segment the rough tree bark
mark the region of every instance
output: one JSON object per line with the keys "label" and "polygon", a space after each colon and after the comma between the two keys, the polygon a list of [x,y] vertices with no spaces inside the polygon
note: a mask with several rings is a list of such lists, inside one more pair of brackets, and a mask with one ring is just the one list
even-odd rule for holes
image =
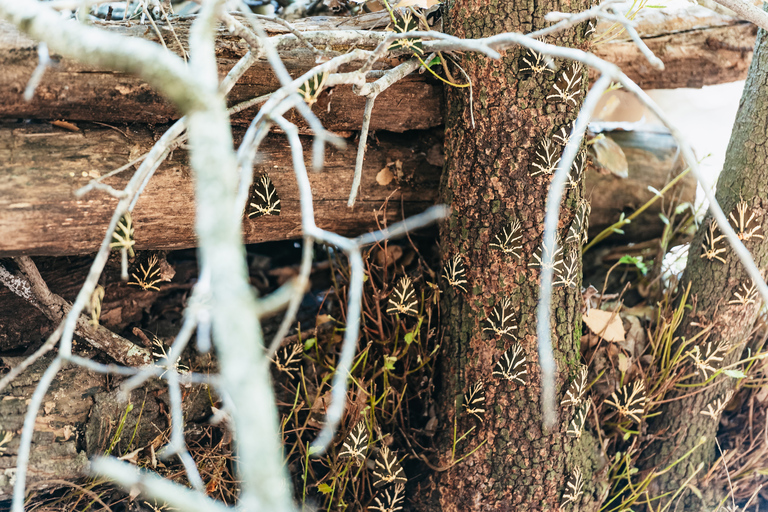
{"label": "rough tree bark", "polygon": [[[688,262],[680,287],[684,290],[690,283],[693,308],[684,318],[679,334],[689,340],[706,326],[713,326],[712,333],[698,344],[703,349],[706,342],[727,344],[732,350],[717,367],[729,365],[742,358],[761,306],[761,300],[756,293],[752,304],[731,304],[740,286],[750,287],[752,283],[732,249],[721,255],[726,262],[702,258],[704,239],[711,221],[709,215],[702,224],[691,245]],[[768,94],[764,85],[768,82],[768,48],[765,31],[759,30],[755,52],[742,97],[723,168],[718,181],[716,197],[725,212],[733,212],[735,219],[739,218],[735,209],[738,202],[743,199],[755,216],[753,225],[762,225],[758,234],[765,236],[768,227],[768,182],[768,135],[764,128],[768,122]],[[715,419],[700,414],[710,403],[725,396],[733,386],[733,379],[721,375],[714,385],[702,392],[667,404],[650,430],[664,439],[652,446],[647,467],[666,466],[696,446],[703,436],[707,440],[691,457],[658,480],[655,494],[678,489],[682,483],[691,476],[701,462],[705,466],[698,476],[702,475],[719,455],[714,442],[720,415]],[[755,237],[745,243],[765,277],[765,270],[768,266],[768,238]],[[705,491],[705,500],[711,506],[728,489],[701,489]],[[688,510],[700,510],[703,504],[691,493],[685,501]]]}
{"label": "rough tree bark", "polygon": [[[524,80],[519,69],[523,50],[507,51],[498,62],[468,54],[460,62],[474,85],[474,104],[470,104],[466,89],[447,90],[446,137],[446,162],[442,184],[443,201],[451,205],[452,215],[440,234],[444,261],[459,254],[467,268],[467,294],[454,287],[445,291],[443,309],[445,313],[441,411],[443,464],[450,464],[454,418],[458,414],[457,431],[462,434],[474,426],[467,445],[459,445],[456,457],[485,442],[472,457],[440,475],[435,496],[444,511],[487,510],[505,511],[550,509],[559,504],[566,477],[576,468],[582,468],[588,485],[579,510],[594,509],[591,457],[597,452],[593,438],[585,432],[578,442],[564,436],[572,413],[558,410],[559,426],[554,432],[543,431],[535,318],[539,271],[527,266],[540,243],[549,176],[530,177],[529,167],[540,142],[576,117],[579,105],[547,100],[556,77],[571,64],[558,62],[560,69],[556,75],[543,73]],[[450,6],[447,28],[452,35],[470,38],[485,37],[504,31],[531,31],[545,26],[544,15],[551,11],[578,11],[587,7],[587,2],[542,1],[527,4],[457,0]],[[559,388],[570,375],[573,364],[579,361],[580,316],[578,288],[555,292],[553,324]],[[483,331],[493,307],[498,305],[510,298],[518,328],[515,333],[527,359],[528,384],[523,386],[492,376],[493,367],[512,343]],[[462,413],[456,404],[468,387],[480,380],[485,382],[486,403],[482,422]],[[520,260],[489,246],[513,218],[521,221],[522,248]],[[560,233],[568,226],[583,190],[573,188],[564,199]],[[567,46],[585,46],[583,25],[548,41]],[[564,249],[578,251],[572,244]]]}

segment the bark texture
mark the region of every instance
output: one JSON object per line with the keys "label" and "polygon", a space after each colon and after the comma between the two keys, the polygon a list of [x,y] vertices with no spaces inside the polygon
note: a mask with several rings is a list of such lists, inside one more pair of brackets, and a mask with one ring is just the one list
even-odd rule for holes
{"label": "bark texture", "polygon": [[[525,80],[519,70],[522,51],[508,51],[498,62],[467,54],[460,62],[474,83],[474,102],[471,106],[466,89],[447,90],[446,161],[442,185],[443,198],[452,207],[452,215],[442,231],[442,246],[444,262],[459,254],[467,268],[466,294],[454,287],[446,290],[443,309],[446,320],[444,328],[442,423],[446,433],[443,439],[443,464],[451,463],[452,427],[456,416],[458,435],[474,427],[466,442],[458,443],[456,458],[479,446],[471,457],[442,474],[436,488],[443,511],[489,510],[504,511],[557,509],[566,479],[577,467],[584,472],[588,488],[579,502],[582,511],[594,509],[593,456],[596,452],[593,437],[586,431],[578,442],[564,436],[573,411],[559,410],[559,429],[545,433],[542,425],[535,317],[539,271],[527,267],[542,238],[545,199],[551,176],[530,177],[529,167],[539,142],[576,117],[577,107],[546,99],[555,80],[551,74],[539,74]],[[449,9],[448,32],[466,38],[486,37],[502,31],[530,31],[544,26],[543,16],[550,11],[578,11],[586,7],[586,2],[545,1],[525,4],[475,0],[456,0]],[[579,294],[569,287],[554,294],[553,322],[555,354],[559,370],[557,384],[560,388],[579,361]],[[512,302],[519,343],[526,355],[529,383],[523,387],[491,375],[495,364],[513,343],[483,331],[492,308],[508,298]],[[522,248],[520,260],[488,246],[515,217],[521,222]],[[486,404],[482,423],[455,406],[468,388],[480,379],[485,382]],[[560,226],[562,234],[573,216],[572,210],[583,191],[574,189],[565,198]],[[568,46],[585,46],[583,25],[550,42]],[[578,251],[578,247],[570,246],[567,251]]]}
{"label": "bark texture", "polygon": [[[768,50],[765,31],[758,33],[755,56],[750,69],[729,145],[726,160],[717,185],[717,198],[725,213],[732,212],[735,218],[740,218],[734,208],[742,198],[749,207],[747,217],[754,211],[756,224],[762,225],[759,233],[765,237],[768,226],[768,166],[768,133],[765,128],[768,123],[768,95],[764,86],[768,81]],[[704,236],[711,220],[708,216],[693,240],[681,286],[690,286],[693,309],[684,319],[680,334],[689,339],[705,326],[714,326],[706,341],[725,343],[733,349],[717,367],[729,365],[742,358],[762,302],[757,295],[752,303],[742,304],[732,303],[740,286],[749,287],[753,284],[730,247],[723,256],[726,262],[702,259]],[[702,410],[733,388],[734,380],[722,374],[713,386],[693,396],[669,403],[662,411],[652,430],[665,439],[654,446],[648,467],[659,465],[663,468],[694,447],[703,437],[707,440],[690,458],[662,477],[658,482],[657,493],[678,489],[700,463],[705,465],[697,478],[704,474],[719,454],[713,442],[720,420],[701,415]],[[768,266],[768,238],[753,238],[745,243],[763,274]],[[688,510],[700,510],[703,504],[692,494],[685,500]],[[717,499],[724,489],[707,489],[705,500]]]}
{"label": "bark texture", "polygon": [[[88,418],[94,395],[105,382],[105,377],[74,367],[68,367],[59,372],[52,384],[36,420],[27,483],[27,489],[39,489],[58,486],[47,480],[64,478],[74,475],[84,475],[88,466],[87,456],[81,447],[82,428]],[[40,378],[52,359],[46,356],[32,365],[6,388],[0,401],[0,429],[13,434],[10,441],[0,452],[0,499],[9,499],[15,478],[17,454],[20,436],[28,402]],[[10,368],[21,362],[22,358],[1,358],[3,369]]]}

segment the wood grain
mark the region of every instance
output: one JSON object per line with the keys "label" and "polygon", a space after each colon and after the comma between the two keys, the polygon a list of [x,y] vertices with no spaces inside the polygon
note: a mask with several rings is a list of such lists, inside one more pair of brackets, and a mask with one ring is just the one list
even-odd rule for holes
{"label": "wood grain", "polygon": [[[37,44],[5,22],[0,23],[0,118],[66,119],[76,121],[164,123],[177,119],[179,115],[169,103],[140,80],[132,76],[99,69],[54,56],[59,62],[48,69],[31,103],[22,100],[22,94],[37,63]],[[644,88],[698,87],[744,79],[751,59],[756,31],[751,25],[697,6],[691,6],[672,12],[644,9],[638,17],[638,30],[647,44],[665,63],[666,71],[653,70],[630,41],[618,37],[591,49],[595,54],[620,66],[628,76]],[[370,129],[400,132],[442,125],[442,84],[428,75],[415,73],[396,84],[377,98]],[[351,86],[339,86],[322,94],[314,110],[327,129],[339,131],[360,130],[364,100],[353,93]],[[386,12],[378,12],[355,17],[314,17],[295,22],[300,31],[382,29],[387,25]],[[278,82],[266,61],[260,61],[249,70],[231,92],[229,99],[231,105],[276,90]],[[220,28],[216,48],[222,77],[247,50],[243,41]],[[303,46],[285,45],[277,48],[292,77],[299,76],[316,64],[316,56]],[[145,25],[125,22],[101,22],[102,26],[111,32],[159,41],[154,31]],[[173,25],[184,45],[190,24],[189,19],[181,19]],[[159,23],[160,30],[170,49],[179,53],[169,28]],[[232,117],[235,124],[246,124],[256,113],[252,108]],[[287,29],[274,23],[267,23],[266,28],[271,35],[283,34]],[[337,55],[349,49],[340,47],[326,50],[329,56]],[[295,113],[288,116],[305,130],[303,123]],[[387,68],[397,61],[380,62],[380,68]],[[608,27],[600,24],[597,34]],[[360,48],[371,48],[370,44],[360,44]]]}
{"label": "wood grain", "polygon": [[[78,132],[66,131],[46,123],[0,123],[0,157],[4,170],[0,177],[0,256],[85,254],[95,252],[104,236],[116,199],[96,190],[79,199],[73,193],[92,179],[129,162],[149,149],[162,131],[137,126],[115,129],[84,123]],[[346,149],[327,148],[326,167],[321,173],[310,173],[314,197],[314,208],[318,226],[346,235],[359,234],[375,227],[374,212],[390,197],[391,203],[386,216],[388,221],[401,220],[401,201],[406,215],[417,213],[434,204],[441,167],[428,163],[427,155],[439,155],[442,145],[440,137],[430,131],[413,134],[389,134],[370,142],[363,171],[362,187],[355,208],[348,208],[346,204],[353,177],[356,143],[351,139]],[[178,149],[160,168],[150,181],[137,204],[133,216],[137,249],[173,249],[195,247],[193,177],[187,165],[186,152]],[[254,170],[255,176],[267,171],[281,196],[282,210],[280,215],[244,220],[244,238],[247,243],[301,237],[298,191],[289,150],[282,135],[272,134],[262,146],[262,158]],[[376,176],[388,162],[402,164],[402,173],[385,186],[377,183]],[[131,176],[127,172],[104,181],[116,188],[122,188]],[[311,138],[303,137],[306,158],[310,158]]]}

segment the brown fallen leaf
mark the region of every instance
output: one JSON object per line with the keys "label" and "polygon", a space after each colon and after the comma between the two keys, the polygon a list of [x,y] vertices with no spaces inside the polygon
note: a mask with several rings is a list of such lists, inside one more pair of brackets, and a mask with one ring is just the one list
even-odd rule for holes
{"label": "brown fallen leaf", "polygon": [[394,174],[390,170],[388,166],[381,169],[377,175],[376,180],[379,185],[384,186],[388,185],[394,178]]}
{"label": "brown fallen leaf", "polygon": [[62,120],[56,120],[51,122],[52,125],[69,131],[76,132],[81,131],[75,124]]}
{"label": "brown fallen leaf", "polygon": [[622,320],[617,313],[595,309],[591,309],[590,311],[582,316],[584,322],[590,330],[607,341],[612,342],[621,342],[625,341],[625,334]]}

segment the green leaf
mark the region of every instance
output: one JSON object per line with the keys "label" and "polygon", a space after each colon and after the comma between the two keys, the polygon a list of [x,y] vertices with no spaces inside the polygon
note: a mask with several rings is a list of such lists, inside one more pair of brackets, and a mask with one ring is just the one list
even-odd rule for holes
{"label": "green leaf", "polygon": [[318,485],[318,491],[325,495],[330,493],[333,492],[333,487],[325,483],[322,483]]}
{"label": "green leaf", "polygon": [[407,332],[404,337],[405,342],[409,345],[413,342],[415,334],[415,330],[413,331]]}
{"label": "green leaf", "polygon": [[741,378],[746,378],[747,376],[740,370],[724,370],[723,373],[728,376],[732,378],[738,379]]}
{"label": "green leaf", "polygon": [[397,361],[397,358],[393,356],[385,356],[384,359],[384,366],[385,370],[392,371],[394,371],[394,366]]}
{"label": "green leaf", "polygon": [[659,216],[661,220],[665,225],[669,226],[670,222],[669,220],[663,213],[659,213]]}
{"label": "green leaf", "polygon": [[316,345],[317,341],[317,337],[313,337],[306,340],[305,339],[304,346],[304,351],[308,351],[309,350]]}
{"label": "green leaf", "polygon": [[642,256],[633,257],[629,255],[625,255],[620,258],[618,263],[623,264],[629,264],[635,266],[645,277],[649,270],[647,264],[643,260]]}
{"label": "green leaf", "polygon": [[440,57],[436,55],[434,58],[427,63],[427,67],[431,67],[434,65],[442,63]]}

